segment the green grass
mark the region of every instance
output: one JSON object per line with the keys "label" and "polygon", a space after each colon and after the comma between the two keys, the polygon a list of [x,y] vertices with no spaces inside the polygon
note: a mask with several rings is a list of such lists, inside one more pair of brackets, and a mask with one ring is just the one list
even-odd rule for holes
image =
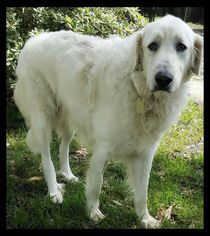
{"label": "green grass", "polygon": [[[17,130],[8,130],[7,135],[7,142],[9,145],[7,148],[7,228],[122,228],[139,228],[140,225],[133,206],[132,196],[126,183],[126,168],[124,164],[116,161],[113,161],[108,164],[104,174],[104,181],[100,198],[102,212],[107,216],[102,222],[95,224],[88,219],[85,210],[85,197],[84,192],[85,174],[88,167],[89,153],[86,158],[82,157],[72,158],[71,163],[74,174],[80,177],[81,182],[76,184],[70,184],[66,185],[66,191],[63,203],[59,205],[53,204],[47,196],[47,187],[43,178],[36,181],[27,181],[34,176],[39,176],[43,177],[41,166],[41,157],[30,152],[25,142],[26,130],[21,129]],[[192,102],[190,102],[181,117],[178,123],[172,126],[165,135],[155,156],[150,180],[148,196],[148,206],[151,214],[162,220],[162,228],[203,228],[203,145],[202,141],[203,135],[203,112],[202,107]],[[52,156],[57,170],[58,168],[58,141],[55,137],[52,143]],[[79,140],[74,139],[71,150],[75,151],[80,148]],[[167,220],[164,216],[171,206],[172,210]]]}

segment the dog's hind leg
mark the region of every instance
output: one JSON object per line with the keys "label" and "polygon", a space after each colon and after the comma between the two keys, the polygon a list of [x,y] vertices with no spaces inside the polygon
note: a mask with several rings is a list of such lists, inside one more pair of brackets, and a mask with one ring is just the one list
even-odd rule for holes
{"label": "dog's hind leg", "polygon": [[58,184],[56,178],[56,174],[55,169],[53,163],[51,159],[50,149],[51,135],[52,130],[45,116],[40,113],[38,113],[33,117],[30,129],[27,136],[27,141],[29,146],[33,152],[37,153],[41,153],[43,171],[44,173],[45,179],[47,183],[49,195],[54,203],[60,203],[63,201],[64,185],[65,184]]}
{"label": "dog's hind leg", "polygon": [[69,162],[69,144],[71,141],[74,135],[74,133],[73,132],[69,132],[69,134],[66,134],[62,135],[61,140],[61,142],[59,148],[59,155],[60,165],[61,169],[57,172],[57,174],[63,176],[65,181],[68,182],[76,182],[78,181],[78,177],[74,176],[74,175],[71,170]]}
{"label": "dog's hind leg", "polygon": [[47,183],[48,189],[49,194],[53,202],[61,203],[63,200],[63,191],[64,184],[57,184],[55,168],[51,159],[50,148],[51,137],[53,126],[53,119],[55,116],[56,109],[56,105],[53,92],[45,77],[40,73],[33,68],[28,67],[24,67],[25,63],[19,60],[20,66],[19,64],[20,69],[18,71],[18,79],[14,93],[14,98],[16,103],[28,124],[30,128],[27,137],[27,142],[31,150],[35,153],[40,153],[42,158],[42,163],[45,179]]}
{"label": "dog's hind leg", "polygon": [[49,193],[51,198],[54,203],[62,203],[63,199],[64,190],[64,186],[66,185],[57,183],[56,177],[56,173],[50,155],[50,146],[49,144],[45,146],[44,147],[41,152],[43,169],[45,177],[48,187]]}

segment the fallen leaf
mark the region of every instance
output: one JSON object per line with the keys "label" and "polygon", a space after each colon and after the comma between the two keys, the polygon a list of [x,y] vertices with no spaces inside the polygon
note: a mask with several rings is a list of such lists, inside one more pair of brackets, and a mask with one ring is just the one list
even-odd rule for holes
{"label": "fallen leaf", "polygon": [[88,153],[87,149],[83,147],[79,149],[74,152],[70,155],[70,158],[76,159],[85,158]]}
{"label": "fallen leaf", "polygon": [[41,176],[34,176],[28,179],[29,182],[38,181],[42,180],[44,178]]}
{"label": "fallen leaf", "polygon": [[166,173],[162,170],[157,173],[160,177],[160,178],[164,178],[165,174]]}
{"label": "fallen leaf", "polygon": [[167,218],[165,219],[170,220],[172,217],[172,213],[174,205],[173,203],[171,206],[170,206],[166,209],[163,207],[161,207],[157,215],[157,218],[160,220],[164,219],[162,218]]}
{"label": "fallen leaf", "polygon": [[114,203],[119,206],[123,206],[122,205],[119,201],[115,200],[113,200],[113,204]]}
{"label": "fallen leaf", "polygon": [[172,219],[171,218],[172,210],[174,205],[171,205],[170,207],[165,210],[165,218],[168,220]]}
{"label": "fallen leaf", "polygon": [[87,148],[82,148],[76,151],[76,155],[82,156],[86,156],[88,153],[86,149]]}

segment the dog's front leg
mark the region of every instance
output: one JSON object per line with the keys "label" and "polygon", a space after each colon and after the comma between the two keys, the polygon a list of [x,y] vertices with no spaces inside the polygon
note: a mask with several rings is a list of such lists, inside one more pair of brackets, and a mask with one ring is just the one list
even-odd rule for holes
{"label": "dog's front leg", "polygon": [[90,218],[91,219],[96,222],[99,220],[104,218],[104,216],[99,209],[99,199],[101,188],[101,187],[103,180],[103,173],[105,165],[105,163],[107,159],[107,152],[104,146],[102,147],[97,147],[94,152],[91,158],[90,165],[90,166],[87,172],[86,187],[86,194],[87,208],[88,214]]}
{"label": "dog's front leg", "polygon": [[129,174],[132,180],[132,185],[134,193],[134,199],[135,209],[138,216],[141,220],[142,226],[144,228],[156,228],[159,226],[159,222],[156,220],[149,214],[147,206],[147,195],[149,180],[150,172],[152,164],[154,154],[156,150],[157,146],[157,144],[145,148],[143,152],[138,155],[134,155],[136,156],[129,159],[128,166]]}

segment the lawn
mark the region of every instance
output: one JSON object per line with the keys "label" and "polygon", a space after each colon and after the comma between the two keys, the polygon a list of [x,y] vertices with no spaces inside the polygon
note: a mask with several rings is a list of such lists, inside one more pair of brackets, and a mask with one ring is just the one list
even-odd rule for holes
{"label": "lawn", "polygon": [[[100,198],[101,202],[101,210],[107,216],[102,222],[95,224],[89,220],[85,212],[85,197],[84,193],[85,173],[88,167],[88,163],[91,153],[87,154],[85,149],[81,147],[76,137],[71,144],[71,164],[74,174],[80,178],[80,182],[66,185],[66,191],[63,203],[59,205],[53,204],[47,196],[47,187],[43,177],[41,162],[41,157],[30,152],[25,142],[26,130],[24,127],[19,129],[7,130],[7,228],[96,228],[100,229],[105,228],[132,229],[139,228],[140,224],[134,210],[132,195],[126,183],[126,168],[124,164],[116,161],[109,162],[104,174],[104,181]],[[204,213],[203,198],[203,107],[191,101],[182,114],[179,121],[168,130],[163,139],[154,159],[149,186],[148,201],[148,206],[151,214],[157,218],[162,220],[162,228],[203,228],[203,217]],[[57,170],[58,168],[58,141],[55,136],[52,143],[52,157]]]}

